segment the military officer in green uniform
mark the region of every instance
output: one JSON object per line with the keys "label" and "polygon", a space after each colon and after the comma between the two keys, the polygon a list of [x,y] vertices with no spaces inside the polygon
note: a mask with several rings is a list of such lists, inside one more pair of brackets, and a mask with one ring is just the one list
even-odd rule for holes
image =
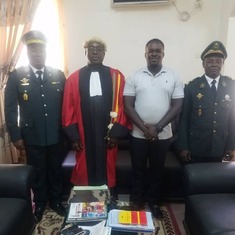
{"label": "military officer in green uniform", "polygon": [[29,61],[29,65],[25,67],[21,67],[10,73],[5,92],[5,115],[7,127],[11,140],[16,148],[19,150],[25,149],[28,164],[33,166],[33,185],[32,187],[34,195],[35,209],[34,213],[36,221],[39,222],[42,218],[47,202],[49,202],[49,206],[59,214],[64,216],[65,209],[62,205],[60,199],[60,194],[62,187],[62,179],[61,175],[62,169],[62,143],[61,112],[63,92],[65,81],[65,74],[59,70],[45,65],[46,55],[46,37],[39,31],[34,30],[28,32],[22,37],[22,41],[27,47],[27,53]]}
{"label": "military officer in green uniform", "polygon": [[178,147],[180,151],[180,157],[184,163],[195,162],[221,162],[225,156],[233,157],[233,152],[235,149],[235,87],[234,82],[231,78],[221,75],[221,70],[227,57],[227,53],[223,44],[219,41],[213,41],[201,54],[202,63],[205,73],[203,76],[195,78],[185,86],[185,96],[183,108],[180,119],[178,133]]}

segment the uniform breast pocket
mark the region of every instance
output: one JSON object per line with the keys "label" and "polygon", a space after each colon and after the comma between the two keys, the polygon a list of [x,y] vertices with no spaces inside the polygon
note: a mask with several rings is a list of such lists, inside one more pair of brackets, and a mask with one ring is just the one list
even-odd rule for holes
{"label": "uniform breast pocket", "polygon": [[57,92],[62,92],[63,90],[63,88],[61,84],[59,83],[52,83],[51,87],[52,91]]}
{"label": "uniform breast pocket", "polygon": [[231,101],[226,100],[222,100],[221,103],[221,105],[220,106],[224,109],[230,109],[231,105]]}
{"label": "uniform breast pocket", "polygon": [[33,121],[34,120],[22,120],[20,123],[21,128],[32,128],[34,126]]}
{"label": "uniform breast pocket", "polygon": [[29,86],[20,86],[18,87],[18,91],[19,93],[23,93],[27,92],[27,93],[31,91],[31,87]]}

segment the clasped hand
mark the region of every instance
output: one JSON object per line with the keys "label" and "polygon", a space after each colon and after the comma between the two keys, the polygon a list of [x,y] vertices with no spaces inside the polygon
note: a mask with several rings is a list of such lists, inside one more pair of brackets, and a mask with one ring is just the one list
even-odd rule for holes
{"label": "clasped hand", "polygon": [[182,150],[180,153],[180,156],[183,163],[184,164],[191,162],[191,155],[190,151],[186,150]]}
{"label": "clasped hand", "polygon": [[76,140],[78,141],[73,141],[71,144],[72,151],[73,150],[78,152],[82,151],[83,147],[84,149],[82,142],[81,144],[81,140]]}
{"label": "clasped hand", "polygon": [[105,137],[106,143],[107,148],[109,149],[113,148],[117,146],[117,142],[118,142],[117,138],[113,138],[108,136],[109,137]]}
{"label": "clasped hand", "polygon": [[[78,141],[73,141],[71,144],[72,151],[73,150],[79,152],[83,150],[84,147],[81,141],[82,140],[76,140]],[[105,137],[107,149],[108,148],[110,149],[116,147],[117,145],[117,138],[115,138],[107,137],[106,139]]]}
{"label": "clasped hand", "polygon": [[144,124],[146,128],[145,133],[144,131],[144,135],[148,140],[152,141],[154,141],[158,140],[158,133],[155,125],[145,124]]}

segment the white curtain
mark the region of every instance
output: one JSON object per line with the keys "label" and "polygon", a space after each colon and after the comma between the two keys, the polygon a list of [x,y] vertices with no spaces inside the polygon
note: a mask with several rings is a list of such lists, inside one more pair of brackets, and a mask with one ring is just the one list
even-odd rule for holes
{"label": "white curtain", "polygon": [[25,162],[25,152],[18,152],[11,143],[10,140],[9,135],[6,128],[4,110],[4,88],[6,84],[8,77],[8,73],[13,70],[19,57],[20,52],[22,48],[22,44],[20,40],[23,34],[30,29],[34,14],[40,0],[0,0],[0,163],[21,163]]}

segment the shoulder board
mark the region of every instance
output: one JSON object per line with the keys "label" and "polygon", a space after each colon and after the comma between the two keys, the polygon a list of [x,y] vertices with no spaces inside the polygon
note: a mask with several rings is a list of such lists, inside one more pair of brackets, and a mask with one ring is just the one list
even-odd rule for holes
{"label": "shoulder board", "polygon": [[226,75],[227,76],[223,76],[227,79],[232,80],[234,81],[235,80],[231,77]]}
{"label": "shoulder board", "polygon": [[16,70],[20,72],[26,72],[26,74],[29,70],[30,69],[29,66],[22,66],[16,69]]}
{"label": "shoulder board", "polygon": [[16,72],[21,71],[25,68],[23,66],[16,68],[17,67],[12,68],[9,72],[10,74]]}
{"label": "shoulder board", "polygon": [[189,82],[185,84],[187,85],[192,84],[198,81],[201,77],[197,77],[197,78],[192,79],[194,80],[187,81]]}
{"label": "shoulder board", "polygon": [[17,68],[13,67],[9,70],[9,73],[11,73],[15,71],[16,69]]}
{"label": "shoulder board", "polygon": [[63,71],[59,69],[49,66],[46,66],[46,70],[47,70],[51,73],[63,73]]}

